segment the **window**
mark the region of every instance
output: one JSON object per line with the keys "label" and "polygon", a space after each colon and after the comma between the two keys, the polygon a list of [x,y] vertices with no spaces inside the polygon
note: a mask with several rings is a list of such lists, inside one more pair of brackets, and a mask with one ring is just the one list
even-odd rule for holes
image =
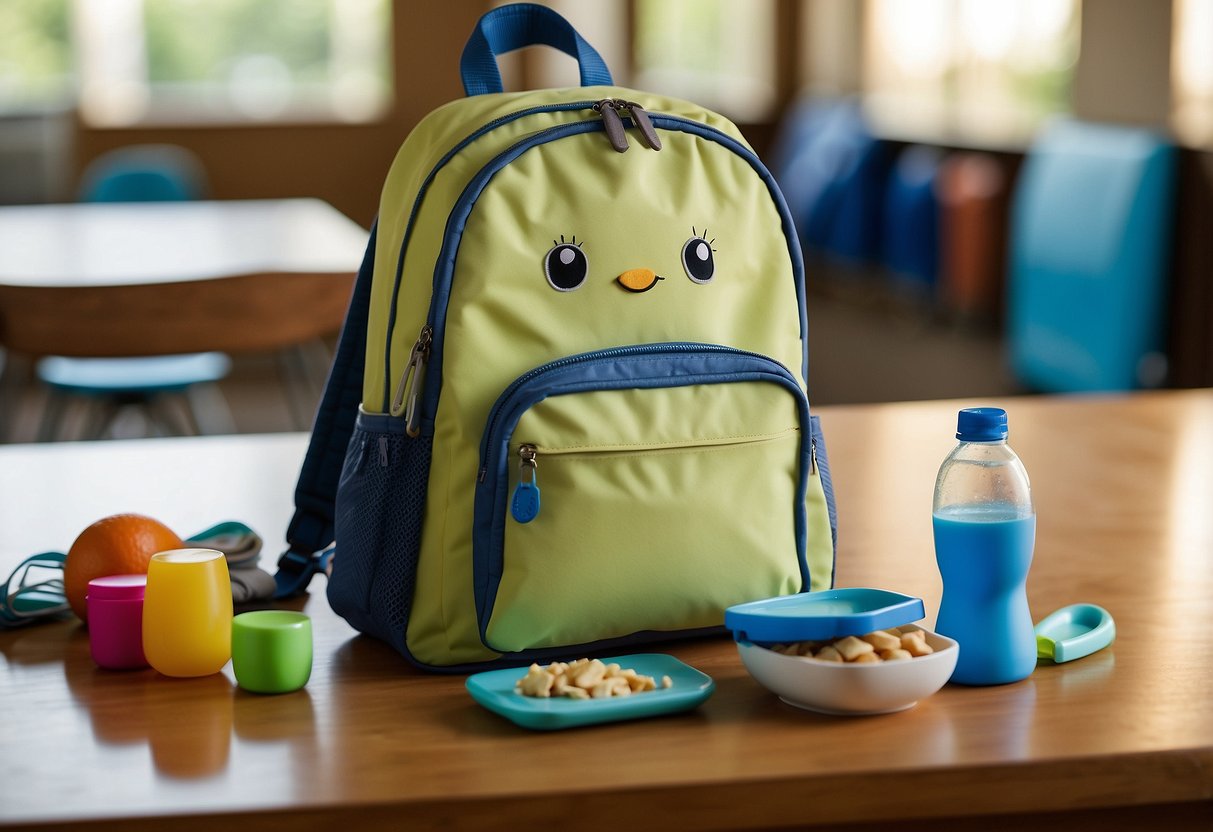
{"label": "window", "polygon": [[1174,127],[1180,138],[1193,144],[1207,146],[1213,145],[1213,0],[1177,0],[1174,8],[1172,61],[1173,115]]}
{"label": "window", "polygon": [[[604,57],[618,85],[694,101],[742,123],[768,120],[776,117],[775,38],[775,0],[630,0],[541,0],[570,21]],[[541,48],[526,57],[531,69],[524,70],[516,56],[507,56],[500,62],[507,91],[529,82],[532,86],[564,87],[576,83],[575,62],[554,50]],[[629,4],[631,9],[631,55],[629,47]]]}
{"label": "window", "polygon": [[59,109],[70,103],[74,88],[68,0],[10,0],[0,4],[0,87],[0,113],[18,113]]}
{"label": "window", "polygon": [[1045,116],[1069,109],[1070,86],[1078,54],[1078,0],[1038,0],[998,3],[985,0],[869,0],[865,52],[865,87],[873,107],[914,124],[939,125],[977,137],[1021,138],[1030,135]]}
{"label": "window", "polygon": [[364,121],[383,113],[391,94],[389,0],[73,0],[72,9],[80,76],[80,109],[85,120],[96,125],[115,126],[152,122],[310,119]]}
{"label": "window", "polygon": [[634,83],[640,88],[693,100],[736,121],[755,122],[770,119],[776,106],[775,27],[775,0],[635,0]]}

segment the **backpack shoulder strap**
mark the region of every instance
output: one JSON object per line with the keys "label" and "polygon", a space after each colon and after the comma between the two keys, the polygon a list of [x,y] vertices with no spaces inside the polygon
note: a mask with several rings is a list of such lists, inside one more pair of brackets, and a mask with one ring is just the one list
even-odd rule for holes
{"label": "backpack shoulder strap", "polygon": [[361,399],[365,363],[366,333],[376,246],[377,222],[372,228],[313,429],[295,491],[295,511],[286,533],[288,547],[277,563],[275,599],[304,593],[314,574],[325,570],[333,553],[335,500],[341,470]]}

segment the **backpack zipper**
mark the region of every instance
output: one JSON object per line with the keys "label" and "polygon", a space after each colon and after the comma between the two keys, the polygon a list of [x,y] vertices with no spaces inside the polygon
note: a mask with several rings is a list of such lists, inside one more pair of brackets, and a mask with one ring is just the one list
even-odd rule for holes
{"label": "backpack zipper", "polygon": [[416,404],[424,382],[426,368],[432,342],[433,328],[426,323],[422,329],[411,351],[409,359],[394,396],[390,411],[393,416],[405,415],[406,435],[413,439],[420,434]]}
{"label": "backpack zipper", "polygon": [[[439,256],[435,266],[429,309],[423,331],[429,330],[432,342],[423,360],[427,364],[432,358],[441,369],[443,340],[445,329],[445,305],[449,298],[449,286],[463,225],[480,194],[494,175],[529,149],[553,140],[606,128],[606,121],[593,119],[557,124],[524,137],[486,163],[470,181],[452,207]],[[775,188],[773,178],[754,152],[718,129],[681,116],[657,115],[659,121],[687,128],[686,132],[707,137],[748,161],[771,188]],[[789,245],[795,287],[801,311],[801,340],[804,353],[803,372],[807,377],[806,323],[803,300],[803,263],[798,246]],[[411,398],[422,397],[417,403],[421,411],[432,413],[436,410],[437,393],[415,382],[409,392]],[[624,107],[634,114],[638,109],[652,131],[651,114],[620,99],[607,99],[614,105],[594,112],[613,111],[618,115],[618,108]],[[772,197],[790,235],[794,227],[786,205],[777,189],[772,191]],[[401,388],[415,367],[407,366],[401,378]],[[385,367],[390,366],[390,326]],[[397,276],[397,291],[403,260],[403,246]],[[594,109],[594,103],[585,103],[583,109]],[[422,414],[418,411],[414,417],[419,421]],[[395,301],[391,310],[394,317],[396,306]]]}
{"label": "backpack zipper", "polygon": [[[537,517],[540,511],[540,492],[538,478],[538,461],[540,456],[551,457],[555,456],[576,457],[601,456],[632,456],[645,454],[727,448],[764,444],[781,440],[800,432],[798,428],[790,428],[783,431],[763,436],[714,440],[692,440],[684,442],[657,443],[645,446],[562,449],[558,448],[542,448],[532,443],[523,443],[518,446],[519,466],[519,480],[510,498],[510,512],[514,520],[520,524],[529,523]],[[811,454],[815,459],[815,442]],[[816,472],[811,468],[810,475]]]}
{"label": "backpack zipper", "polygon": [[630,115],[646,146],[653,150],[661,150],[662,144],[646,111],[637,103],[617,98],[599,100],[590,108],[601,115],[605,132],[613,148],[620,153],[626,152],[629,146],[622,118],[624,112]]}
{"label": "backpack zipper", "polygon": [[[387,393],[390,388],[390,356],[397,311],[396,301],[402,283],[404,258],[422,201],[438,172],[456,155],[478,139],[500,127],[527,116],[567,111],[592,110],[600,115],[612,146],[619,152],[626,151],[628,144],[620,114],[623,109],[631,115],[645,142],[651,148],[659,150],[661,145],[646,111],[636,103],[617,98],[595,101],[585,100],[532,107],[499,116],[464,137],[435,163],[421,184],[414,199],[399,250],[385,345],[385,406]],[[411,367],[407,368],[400,382],[402,387]]]}
{"label": "backpack zipper", "polygon": [[[662,342],[605,349],[563,357],[534,368],[520,376],[504,389],[490,410],[486,423],[485,439],[482,443],[480,457],[482,463],[476,480],[481,483],[485,482],[490,468],[488,437],[494,433],[511,396],[522,387],[535,378],[555,370],[608,359],[675,353],[708,353],[729,356],[745,356],[761,359],[777,366],[786,380],[794,385],[799,386],[793,373],[781,364],[768,356],[754,352],[726,346],[689,342]],[[811,470],[815,472],[815,461]]]}

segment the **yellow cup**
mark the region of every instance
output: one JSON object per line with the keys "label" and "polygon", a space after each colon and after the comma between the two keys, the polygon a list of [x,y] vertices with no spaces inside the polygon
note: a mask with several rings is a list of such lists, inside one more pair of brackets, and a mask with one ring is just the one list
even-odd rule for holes
{"label": "yellow cup", "polygon": [[231,657],[231,635],[233,608],[230,579],[225,556],[217,550],[195,548],[166,551],[153,555],[149,564],[143,614],[143,649],[150,665],[164,675],[178,677],[203,676],[219,672]]}

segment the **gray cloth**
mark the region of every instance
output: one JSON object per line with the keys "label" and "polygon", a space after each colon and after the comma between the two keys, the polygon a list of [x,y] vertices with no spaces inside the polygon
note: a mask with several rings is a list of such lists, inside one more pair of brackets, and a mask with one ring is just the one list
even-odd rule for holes
{"label": "gray cloth", "polygon": [[215,549],[225,554],[231,581],[233,602],[237,604],[270,599],[274,596],[276,586],[273,576],[257,566],[263,543],[260,536],[243,524],[232,522],[223,524],[192,538],[189,542],[202,547]]}

